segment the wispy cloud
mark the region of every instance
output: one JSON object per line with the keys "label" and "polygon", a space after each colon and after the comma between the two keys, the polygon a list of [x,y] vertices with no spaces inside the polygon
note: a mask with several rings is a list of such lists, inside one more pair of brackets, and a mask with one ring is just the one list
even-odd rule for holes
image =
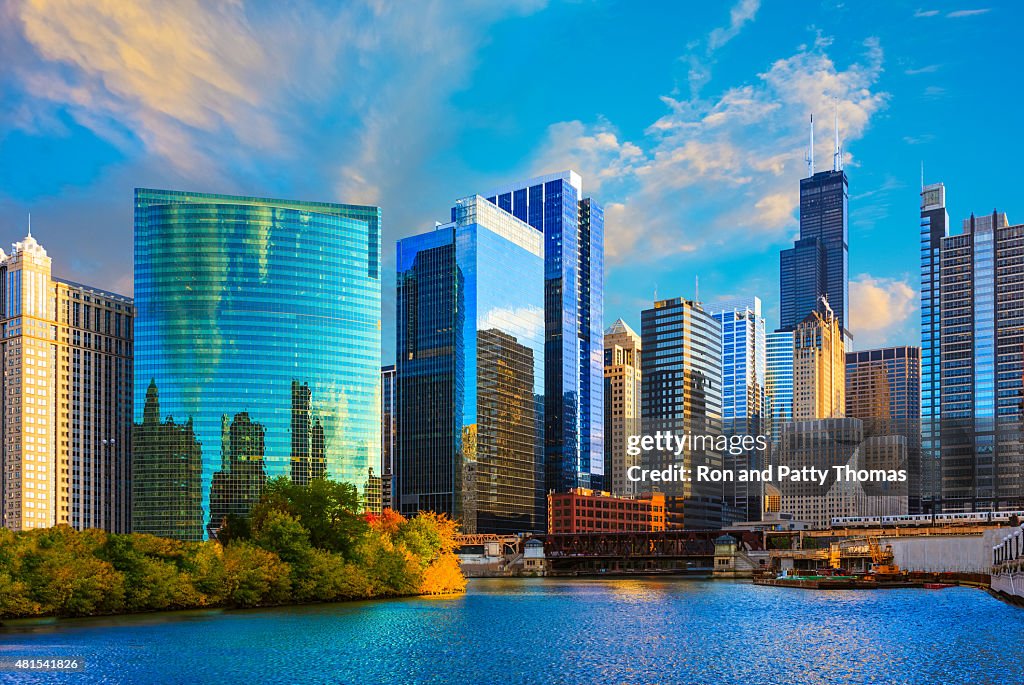
{"label": "wispy cloud", "polygon": [[695,41],[688,45],[688,54],[679,59],[689,63],[688,78],[691,96],[696,97],[700,91],[711,79],[711,70],[715,62],[714,53],[736,37],[746,25],[754,20],[760,7],[760,0],[739,0],[730,10],[730,20],[727,26],[715,28],[709,33],[701,51],[702,41]]}
{"label": "wispy cloud", "polygon": [[931,9],[931,10],[918,9],[915,13],[913,17],[920,18],[933,17],[940,14],[940,10]]}
{"label": "wispy cloud", "polygon": [[975,16],[985,14],[991,11],[990,7],[981,9],[972,9],[951,11],[946,16],[949,18],[961,18]]}
{"label": "wispy cloud", "polygon": [[[542,172],[565,167],[579,168],[585,179],[595,177],[601,183],[601,195],[614,208],[606,213],[606,249],[610,263],[649,262],[713,248],[717,254],[739,254],[789,237],[796,225],[797,181],[805,172],[803,153],[807,138],[807,118],[812,111],[830,123],[834,98],[838,98],[840,136],[846,143],[862,137],[873,115],[886,105],[887,94],[873,90],[882,69],[883,52],[877,40],[869,39],[861,61],[841,70],[820,47],[807,48],[788,58],[775,61],[751,83],[727,89],[714,100],[662,98],[668,112],[648,126],[642,139],[624,141],[610,122],[561,122],[551,126],[540,154],[532,160],[531,171]],[[815,156],[826,166],[832,166],[832,143],[829,135],[818,136]]]}
{"label": "wispy cloud", "polygon": [[713,51],[718,49],[734,38],[746,24],[754,19],[760,6],[760,0],[740,0],[732,9],[730,13],[730,22],[728,26],[714,29],[710,34],[708,40],[708,48]]}
{"label": "wispy cloud", "polygon": [[904,72],[907,75],[916,75],[928,73],[934,73],[940,69],[941,65],[937,64],[931,64],[923,67],[906,69]]}

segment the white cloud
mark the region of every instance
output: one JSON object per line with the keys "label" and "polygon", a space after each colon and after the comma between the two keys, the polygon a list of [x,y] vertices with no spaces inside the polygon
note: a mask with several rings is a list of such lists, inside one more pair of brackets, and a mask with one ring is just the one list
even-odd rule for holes
{"label": "white cloud", "polygon": [[730,23],[728,27],[714,29],[708,37],[708,50],[717,50],[735,37],[741,30],[745,24],[753,20],[760,6],[760,0],[740,0],[732,9],[730,13]]}
{"label": "white cloud", "polygon": [[[826,122],[815,137],[818,168],[831,167],[833,103],[838,102],[840,135],[845,145],[863,136],[873,115],[886,105],[887,94],[873,90],[882,70],[883,53],[876,39],[868,39],[862,60],[843,69],[837,66],[821,48],[807,48],[790,57],[774,61],[754,82],[728,89],[712,100],[661,97],[668,111],[649,125],[640,139],[624,140],[607,120],[588,125],[578,121],[553,123],[541,150],[548,150],[532,160],[530,172],[541,173],[572,167],[583,174],[585,194],[595,189],[587,179],[597,179],[602,198],[613,209],[606,213],[606,247],[610,264],[631,260],[649,262],[712,247],[721,255],[763,249],[765,240],[783,242],[795,229],[799,178],[805,174],[804,156],[808,115],[813,112]],[[853,162],[847,151],[844,163]]]}
{"label": "white cloud", "polygon": [[958,10],[950,12],[946,15],[949,18],[960,18],[980,15],[985,14],[991,11],[988,7],[983,9]]}
{"label": "white cloud", "polygon": [[905,280],[875,277],[869,274],[862,274],[850,281],[850,328],[856,333],[855,343],[857,348],[862,349],[888,344],[901,339],[908,342],[916,338],[917,291]]}

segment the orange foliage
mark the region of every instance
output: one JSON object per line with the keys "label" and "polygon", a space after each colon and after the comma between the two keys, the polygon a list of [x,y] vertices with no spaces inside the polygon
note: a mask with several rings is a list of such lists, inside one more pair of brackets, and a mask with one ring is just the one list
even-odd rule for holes
{"label": "orange foliage", "polygon": [[466,585],[466,580],[459,566],[458,558],[452,552],[446,552],[437,557],[424,571],[420,590],[421,594],[433,595],[459,593],[465,591]]}
{"label": "orange foliage", "polygon": [[389,508],[383,510],[381,514],[367,513],[366,518],[367,522],[372,530],[392,536],[398,532],[400,526],[408,520],[399,513]]}

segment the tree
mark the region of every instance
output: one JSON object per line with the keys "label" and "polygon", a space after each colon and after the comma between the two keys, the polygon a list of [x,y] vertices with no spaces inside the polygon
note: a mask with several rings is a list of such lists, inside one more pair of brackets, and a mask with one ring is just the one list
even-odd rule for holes
{"label": "tree", "polygon": [[346,558],[350,558],[358,541],[367,530],[369,524],[359,515],[360,499],[356,487],[349,483],[342,483],[320,478],[315,479],[305,486],[296,485],[284,476],[268,480],[262,496],[252,510],[250,525],[256,531],[271,511],[282,511],[296,518],[309,533],[310,542],[314,548],[340,553]]}
{"label": "tree", "polygon": [[238,542],[225,548],[224,561],[226,597],[233,605],[243,607],[286,603],[290,598],[290,568],[275,553],[264,550],[249,542]]}

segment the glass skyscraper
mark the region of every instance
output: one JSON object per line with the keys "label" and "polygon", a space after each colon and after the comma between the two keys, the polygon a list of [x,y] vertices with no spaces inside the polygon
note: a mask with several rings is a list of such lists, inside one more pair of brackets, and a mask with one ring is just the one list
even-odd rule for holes
{"label": "glass skyscraper", "polygon": [[578,487],[600,489],[605,488],[603,384],[603,321],[604,215],[602,207],[591,199],[583,197],[581,177],[573,171],[564,171],[508,185],[483,195],[491,202],[541,232],[544,237],[545,271],[546,364],[545,385],[547,391],[545,411],[546,484],[548,490],[564,491]]}
{"label": "glass skyscraper", "polygon": [[[654,302],[654,307],[641,313],[642,361],[642,415],[644,422],[644,434],[652,435],[660,431],[700,436],[702,440],[694,441],[678,455],[654,453],[645,454],[644,468],[663,469],[673,466],[688,469],[692,475],[700,465],[715,469],[722,469],[722,456],[713,443],[706,442],[703,436],[721,436],[723,404],[722,329],[720,322],[703,310],[700,303],[680,298]],[[650,489],[654,484],[665,491],[668,525],[700,529],[721,527],[723,492],[722,485],[696,481],[695,477],[691,482],[643,483],[640,489]]]}
{"label": "glass skyscraper", "polygon": [[940,306],[939,339],[942,351],[940,391],[941,508],[945,511],[972,511],[1024,507],[1024,450],[1021,443],[1022,398],[1024,394],[1024,362],[1021,351],[1024,346],[1024,225],[1010,225],[1004,213],[994,213],[964,220],[962,234],[942,238],[940,253]]}
{"label": "glass skyscraper", "polygon": [[949,234],[949,217],[947,212],[944,185],[940,183],[923,186],[921,193],[920,230],[921,282],[921,391],[920,402],[921,434],[921,509],[930,512],[941,491],[940,476],[941,443],[940,438],[941,350],[940,338],[941,296],[940,261],[942,242]]}
{"label": "glass skyscraper", "polygon": [[242,197],[138,188],[135,193],[135,245],[136,331],[133,530],[192,541],[215,533],[229,515],[246,515],[267,478],[285,474],[301,484],[320,475],[356,484],[365,498],[370,469],[380,464],[380,209],[376,207]]}
{"label": "glass skyscraper", "polygon": [[[756,297],[735,301],[718,303],[708,307],[708,311],[722,326],[722,408],[723,430],[727,436],[768,435],[770,428],[770,419],[766,393],[766,325],[761,313],[761,300]],[[726,517],[743,521],[760,520],[763,504],[762,483],[733,481],[725,484],[724,501]],[[762,450],[755,449],[740,455],[724,454],[725,468],[735,470],[764,469],[767,456]]]}
{"label": "glass skyscraper", "polygon": [[766,387],[771,407],[771,430],[773,445],[777,445],[784,425],[793,421],[793,374],[794,352],[794,333],[790,331],[777,331],[766,335]]}
{"label": "glass skyscraper", "polygon": [[780,255],[780,330],[793,330],[812,311],[825,314],[820,298],[825,296],[843,331],[848,331],[848,178],[838,163],[835,169],[815,173],[800,181],[800,235],[793,248],[783,251]]}
{"label": "glass skyscraper", "polygon": [[426,510],[447,513],[460,521],[466,533],[499,533],[542,532],[544,528],[544,328],[544,237],[539,231],[477,195],[457,202],[452,222],[397,242],[397,351],[398,455],[394,491],[395,506],[406,516]]}

